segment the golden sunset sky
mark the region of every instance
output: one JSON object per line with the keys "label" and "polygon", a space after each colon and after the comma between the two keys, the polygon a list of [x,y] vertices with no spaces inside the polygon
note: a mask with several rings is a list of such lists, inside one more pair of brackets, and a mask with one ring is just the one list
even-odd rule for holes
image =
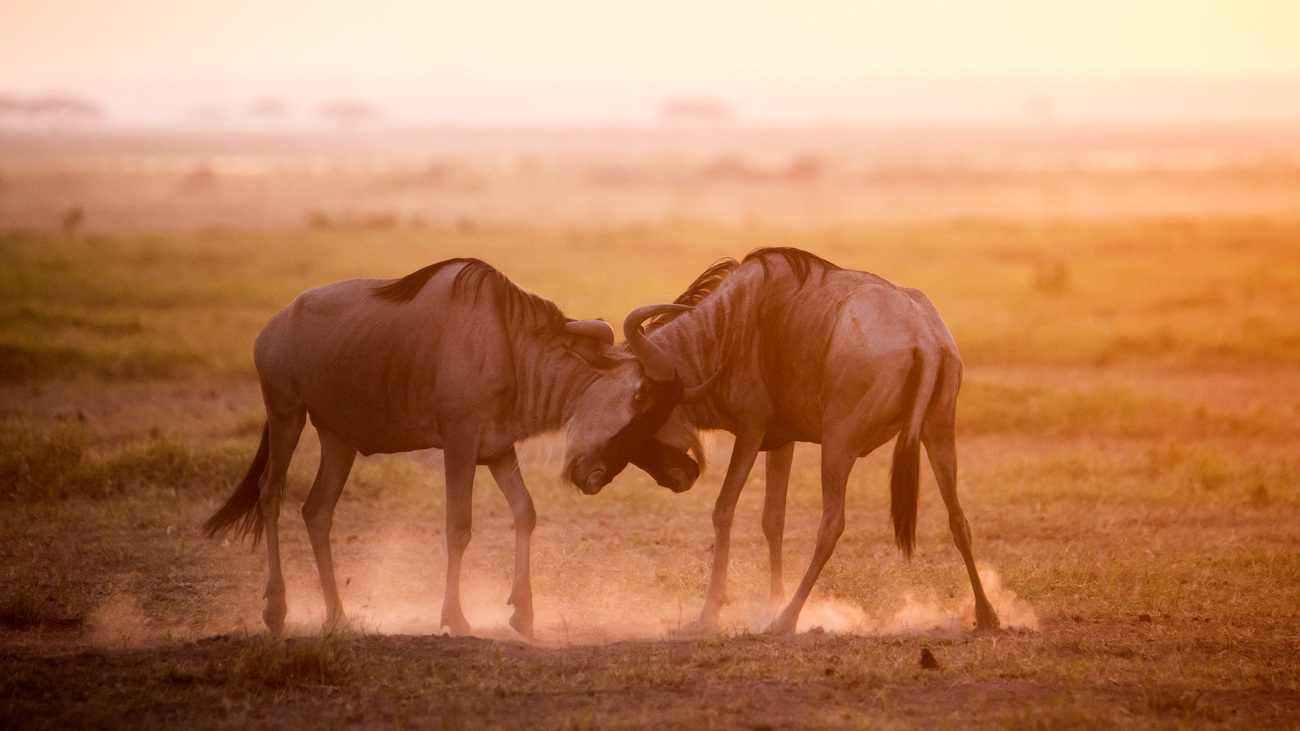
{"label": "golden sunset sky", "polygon": [[1218,85],[1300,82],[1300,3],[1281,0],[1004,0],[800,2],[665,0],[633,3],[589,0],[423,2],[311,0],[6,0],[0,10],[0,89],[138,89],[141,83],[188,80],[261,94],[271,78],[282,87],[300,78],[324,88],[334,78],[350,93],[400,78],[470,79],[515,90],[581,88],[587,97],[607,92],[610,109],[623,109],[620,93],[641,88],[647,96],[671,89],[708,92],[775,86],[829,85],[823,96],[834,96],[834,85],[864,80],[926,79],[941,84],[1051,79],[1067,83],[1142,83]]}

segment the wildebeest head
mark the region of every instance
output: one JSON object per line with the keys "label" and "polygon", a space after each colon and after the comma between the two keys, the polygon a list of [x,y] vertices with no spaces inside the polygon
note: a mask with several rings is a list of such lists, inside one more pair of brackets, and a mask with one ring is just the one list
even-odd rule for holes
{"label": "wildebeest head", "polygon": [[632,357],[621,360],[581,396],[575,417],[569,423],[564,476],[587,494],[596,494],[630,462],[653,476],[658,484],[679,493],[689,489],[700,474],[704,456],[695,430],[676,407],[681,403],[699,398],[714,380],[694,387],[685,385],[668,355],[647,338],[641,324],[654,315],[690,309],[679,305],[652,305],[636,309],[625,319],[624,330]]}

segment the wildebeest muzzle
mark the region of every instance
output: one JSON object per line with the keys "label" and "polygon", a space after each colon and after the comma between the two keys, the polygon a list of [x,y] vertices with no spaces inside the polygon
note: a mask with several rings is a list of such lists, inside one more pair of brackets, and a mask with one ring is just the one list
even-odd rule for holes
{"label": "wildebeest muzzle", "polygon": [[665,444],[653,437],[662,428],[681,399],[684,389],[679,378],[667,383],[648,381],[647,396],[651,405],[646,410],[636,414],[597,453],[578,461],[570,468],[568,479],[587,495],[595,495],[630,463],[635,464],[653,477],[658,484],[677,492],[683,492],[691,487],[700,474],[699,466],[684,450]]}

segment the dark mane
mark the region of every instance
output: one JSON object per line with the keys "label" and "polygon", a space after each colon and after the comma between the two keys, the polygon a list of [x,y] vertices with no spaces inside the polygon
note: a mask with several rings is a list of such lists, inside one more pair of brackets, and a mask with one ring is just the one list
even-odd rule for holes
{"label": "dark mane", "polygon": [[826,270],[841,270],[839,266],[807,251],[791,247],[770,247],[757,249],[749,253],[741,263],[746,263],[752,260],[757,260],[763,268],[765,280],[771,276],[771,258],[778,256],[782,257],[795,275],[800,286],[806,282],[814,266],[819,265]]}
{"label": "dark mane", "polygon": [[[715,290],[717,286],[739,266],[739,262],[731,258],[722,258],[713,264],[694,280],[683,293],[674,300],[674,304],[695,306]],[[644,328],[647,333],[651,332],[665,325],[677,316],[675,315],[660,315],[649,321]]]}
{"label": "dark mane", "polygon": [[522,289],[497,269],[476,258],[453,258],[424,267],[396,281],[375,287],[372,292],[375,297],[398,304],[407,303],[414,299],[432,277],[445,267],[463,263],[453,282],[452,296],[462,296],[471,291],[475,305],[486,287],[507,324],[519,326],[539,333],[552,333],[560,331],[568,320],[554,303]]}
{"label": "dark mane", "polygon": [[[815,265],[827,270],[840,270],[839,266],[812,253],[792,247],[769,247],[753,250],[740,262],[730,258],[720,259],[703,272],[673,303],[694,306],[706,298],[729,276],[743,264],[755,259],[762,266],[765,280],[771,277],[771,259],[778,256],[783,258],[795,275],[800,286],[805,284]],[[674,314],[658,315],[646,323],[644,329],[648,333],[666,325],[679,315]]]}

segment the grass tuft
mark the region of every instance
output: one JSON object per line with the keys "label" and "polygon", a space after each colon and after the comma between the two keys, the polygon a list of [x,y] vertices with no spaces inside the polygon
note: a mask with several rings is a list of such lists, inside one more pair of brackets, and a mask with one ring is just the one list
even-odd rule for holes
{"label": "grass tuft", "polygon": [[334,637],[308,638],[295,638],[279,641],[263,637],[254,642],[235,660],[230,670],[231,680],[274,688],[305,686],[337,685],[348,682],[353,676],[356,662],[355,652],[343,641]]}

